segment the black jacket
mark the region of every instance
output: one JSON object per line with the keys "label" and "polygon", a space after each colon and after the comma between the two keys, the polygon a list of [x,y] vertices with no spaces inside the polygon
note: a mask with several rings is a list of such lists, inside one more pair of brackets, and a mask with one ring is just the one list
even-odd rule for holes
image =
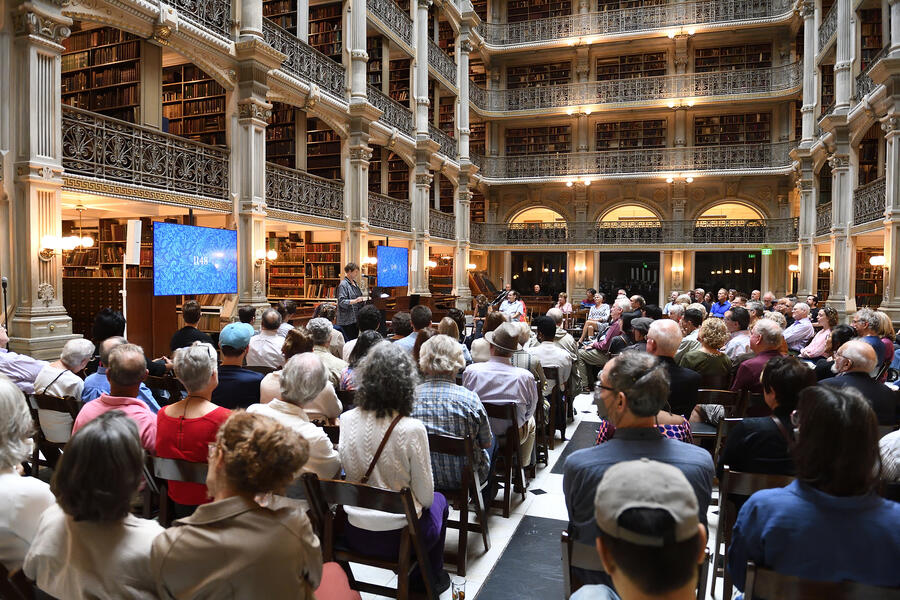
{"label": "black jacket", "polygon": [[876,413],[880,425],[897,425],[898,409],[898,393],[887,386],[874,380],[865,373],[857,372],[850,372],[821,381],[819,385],[826,385],[834,387],[851,387],[857,389],[870,404]]}
{"label": "black jacket", "polygon": [[668,401],[673,414],[689,416],[696,403],[697,395],[701,380],[700,374],[692,370],[678,366],[672,358],[663,356],[658,358],[666,367],[669,375],[670,385],[670,391]]}

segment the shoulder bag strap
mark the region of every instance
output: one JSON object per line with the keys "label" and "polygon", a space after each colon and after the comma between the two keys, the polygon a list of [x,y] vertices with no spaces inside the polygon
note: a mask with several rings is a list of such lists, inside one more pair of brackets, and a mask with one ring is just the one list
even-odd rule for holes
{"label": "shoulder bag strap", "polygon": [[393,420],[386,431],[384,436],[371,461],[366,472],[360,482],[367,485],[369,479],[380,456],[394,428],[402,418],[402,415],[398,414]]}
{"label": "shoulder bag strap", "polygon": [[785,440],[789,449],[792,449],[794,445],[794,439],[789,435],[788,431],[783,423],[780,418],[773,414],[771,418],[772,418],[778,428],[780,433]]}

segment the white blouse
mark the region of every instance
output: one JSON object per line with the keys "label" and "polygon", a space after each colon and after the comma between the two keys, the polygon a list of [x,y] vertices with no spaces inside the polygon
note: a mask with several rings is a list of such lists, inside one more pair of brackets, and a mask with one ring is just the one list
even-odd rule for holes
{"label": "white blouse", "polygon": [[55,503],[55,499],[49,488],[48,484],[34,477],[24,477],[17,474],[14,469],[0,473],[0,562],[11,572],[20,568],[37,531],[39,521],[44,510]]}

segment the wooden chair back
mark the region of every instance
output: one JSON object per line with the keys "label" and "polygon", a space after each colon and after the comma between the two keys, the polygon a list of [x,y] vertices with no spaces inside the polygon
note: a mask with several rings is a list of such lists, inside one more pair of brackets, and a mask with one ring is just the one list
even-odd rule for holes
{"label": "wooden chair back", "polygon": [[734,416],[745,416],[754,417],[767,416],[771,414],[771,410],[765,403],[764,398],[762,393],[749,392],[745,390],[742,405],[742,414]]}
{"label": "wooden chair back", "polygon": [[779,574],[774,571],[755,565],[751,560],[747,566],[745,590],[744,597],[765,600],[819,600],[823,599],[834,600],[900,600],[900,588],[887,588],[846,581],[838,582],[828,582],[814,581],[793,576]]}
{"label": "wooden chair back", "polygon": [[152,460],[154,477],[156,478],[159,491],[159,523],[168,528],[172,520],[172,506],[168,494],[168,481],[197,483],[205,485],[208,469],[208,464],[188,461],[179,459],[163,458],[154,456]]}
{"label": "wooden chair back", "polygon": [[714,464],[718,465],[719,457],[726,441],[728,435],[735,426],[744,420],[741,418],[722,418],[717,427],[716,440],[713,455]]}
{"label": "wooden chair back", "polygon": [[35,596],[35,591],[34,584],[24,574],[21,569],[11,574],[4,565],[0,562],[0,598],[11,600],[34,600]]}
{"label": "wooden chair back", "polygon": [[[66,442],[52,442],[46,439],[40,420],[39,410],[68,414],[74,423],[83,405],[80,398],[68,397],[59,397],[47,394],[32,394],[33,408],[31,412],[36,425],[33,453],[31,459],[32,475],[38,478],[40,466],[54,467]],[[39,459],[42,452],[45,460]]]}
{"label": "wooden chair back", "polygon": [[566,408],[561,385],[566,382],[560,382],[559,367],[543,367],[545,376],[548,381],[552,380],[554,383],[547,398],[550,404],[549,427],[550,436],[549,439],[549,447],[552,451],[555,447],[555,432],[559,430],[562,442],[566,440],[565,434],[566,430]]}
{"label": "wooden chair back", "polygon": [[744,404],[740,393],[722,389],[700,388],[697,393],[697,404],[718,404],[724,406],[726,418],[739,417],[743,417]]}
{"label": "wooden chair back", "polygon": [[335,425],[323,425],[322,428],[336,449],[339,443],[340,431],[340,427]]}
{"label": "wooden chair back", "polygon": [[245,366],[244,368],[251,371],[265,375],[273,372],[277,369],[269,366]]}
{"label": "wooden chair back", "polygon": [[724,390],[728,390],[731,384],[731,376],[729,372],[728,374],[701,375],[700,388],[707,389]]}
{"label": "wooden chair back", "polygon": [[72,417],[73,421],[77,418],[79,412],[82,406],[81,400],[73,397],[61,397],[45,394],[34,394],[32,397],[38,409],[48,411],[67,413]]}
{"label": "wooden chair back", "polygon": [[149,376],[145,379],[144,383],[149,389],[167,392],[170,398],[169,403],[175,402],[181,399],[181,393],[186,389],[176,377],[169,375],[164,376]]}
{"label": "wooden chair back", "polygon": [[495,459],[501,462],[495,470],[495,477],[504,488],[504,495],[500,504],[504,518],[508,518],[511,511],[511,497],[513,482],[520,487],[523,501],[525,497],[525,489],[524,476],[519,456],[520,437],[517,422],[517,408],[515,403],[510,401],[501,403],[487,402],[483,403],[488,417],[506,424],[505,432],[499,431],[491,425],[495,435],[505,436],[503,443]]}

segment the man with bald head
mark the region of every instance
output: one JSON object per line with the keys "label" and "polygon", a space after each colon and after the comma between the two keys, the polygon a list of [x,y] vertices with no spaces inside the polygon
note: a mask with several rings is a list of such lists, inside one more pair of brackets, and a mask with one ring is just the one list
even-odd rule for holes
{"label": "man with bald head", "polygon": [[857,389],[870,404],[877,415],[879,425],[896,426],[898,414],[898,394],[887,386],[873,379],[872,374],[879,363],[872,345],[860,340],[852,340],[843,344],[834,354],[835,368],[838,373],[836,377],[823,380],[820,384],[835,387],[851,387]]}
{"label": "man with bald head", "polygon": [[700,374],[692,370],[678,366],[674,359],[675,354],[678,349],[682,339],[682,334],[678,323],[669,319],[655,320],[651,325],[646,337],[647,343],[647,352],[657,357],[667,370],[669,377],[670,385],[668,401],[671,412],[683,416],[690,415],[693,408],[696,403],[697,392],[701,382]]}

